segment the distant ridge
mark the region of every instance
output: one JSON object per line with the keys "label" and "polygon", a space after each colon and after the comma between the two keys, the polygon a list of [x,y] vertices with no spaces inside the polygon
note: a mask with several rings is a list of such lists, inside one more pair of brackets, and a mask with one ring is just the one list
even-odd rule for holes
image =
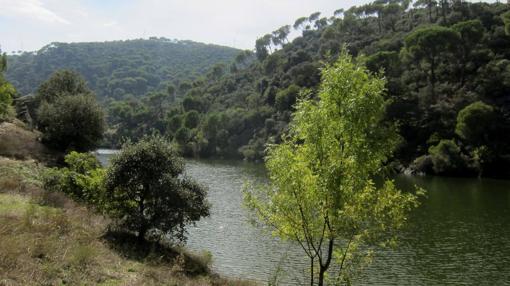
{"label": "distant ridge", "polygon": [[7,79],[12,82],[21,94],[31,93],[56,70],[63,69],[72,69],[82,74],[87,81],[90,88],[94,90],[100,99],[111,98],[119,98],[129,94],[139,97],[150,91],[163,90],[170,84],[177,85],[182,81],[193,80],[204,73],[215,64],[231,62],[240,50],[219,45],[199,43],[193,41],[151,37],[147,39],[141,39],[98,42],[64,43],[56,42],[49,44],[37,51],[8,56],[9,65],[6,75]]}

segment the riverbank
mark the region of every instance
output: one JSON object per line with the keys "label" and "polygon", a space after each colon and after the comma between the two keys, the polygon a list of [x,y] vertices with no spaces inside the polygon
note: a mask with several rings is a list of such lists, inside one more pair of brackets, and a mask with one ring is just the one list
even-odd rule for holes
{"label": "riverbank", "polygon": [[120,235],[107,231],[108,219],[96,214],[84,206],[76,203],[60,193],[47,193],[41,187],[41,175],[46,167],[34,160],[21,161],[0,157],[0,242],[0,285],[31,285],[35,284],[48,285],[64,284],[77,285],[212,285],[254,285],[249,282],[225,279],[212,272],[209,267],[211,260],[209,255],[200,255],[192,254],[182,249],[176,249],[157,243],[148,243],[142,246],[135,245],[129,235]]}

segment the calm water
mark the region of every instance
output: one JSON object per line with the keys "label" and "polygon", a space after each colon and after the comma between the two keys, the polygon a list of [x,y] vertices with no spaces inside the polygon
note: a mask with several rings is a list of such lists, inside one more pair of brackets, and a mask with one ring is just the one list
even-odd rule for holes
{"label": "calm water", "polygon": [[[412,213],[409,226],[404,232],[399,248],[392,251],[379,251],[373,262],[356,284],[361,285],[510,285],[510,181],[444,178],[436,177],[411,177],[399,176],[395,179],[404,190],[416,184],[427,189],[427,197],[423,199],[420,207]],[[246,180],[261,181],[266,180],[263,166],[240,162],[212,161],[193,161],[187,161],[187,172],[197,180],[209,187],[209,200],[212,205],[211,216],[201,221],[189,230],[188,248],[198,251],[207,250],[213,254],[213,266],[217,272],[229,276],[268,281],[280,264],[285,267],[284,284],[301,284],[307,265],[299,248],[276,240],[260,229],[250,224],[247,213],[241,206],[242,200],[241,188]],[[104,162],[108,155],[99,155]]]}

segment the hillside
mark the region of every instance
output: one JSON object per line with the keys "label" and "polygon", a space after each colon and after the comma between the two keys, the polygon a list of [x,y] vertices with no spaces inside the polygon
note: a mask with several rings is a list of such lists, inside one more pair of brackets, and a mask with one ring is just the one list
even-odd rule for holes
{"label": "hillside", "polygon": [[324,64],[333,62],[345,47],[352,56],[365,55],[362,59],[372,72],[383,72],[387,80],[388,122],[399,126],[402,143],[393,161],[396,168],[441,175],[474,176],[508,176],[510,155],[508,129],[510,125],[510,18],[507,4],[472,3],[461,1],[441,1],[440,5],[430,1],[378,1],[367,5],[336,11],[334,16],[320,18],[320,12],[298,19],[292,27],[303,35],[289,42],[287,38],[291,29],[290,25],[282,27],[258,39],[256,43],[256,61],[246,67],[240,60],[231,68],[232,72],[213,82],[196,81],[193,89],[188,92],[180,107],[169,111],[165,133],[174,138],[184,154],[195,156],[243,157],[250,160],[258,160],[263,157],[266,143],[278,142],[285,130],[298,95],[304,91],[314,98],[319,91],[320,69]]}
{"label": "hillside", "polygon": [[50,149],[41,143],[40,139],[42,136],[37,130],[29,130],[22,121],[14,120],[11,122],[0,122],[0,156],[25,160],[33,159],[50,163],[55,163],[62,155],[58,152]]}
{"label": "hillside", "polygon": [[[397,124],[402,141],[390,164],[400,171],[441,175],[508,177],[510,172],[510,5],[499,3],[474,3],[459,1],[391,1],[379,0],[366,5],[337,10],[333,16],[322,17],[318,11],[256,39],[254,52],[220,48],[232,52],[224,64],[214,65],[209,58],[204,62],[195,57],[196,62],[209,63],[198,72],[192,74],[193,67],[183,65],[172,77],[175,66],[150,54],[151,48],[129,49],[124,45],[148,47],[183,46],[184,42],[173,43],[163,39],[141,40],[103,44],[60,44],[43,49],[36,55],[13,56],[7,75],[22,93],[30,89],[23,87],[23,83],[37,84],[45,75],[38,70],[53,70],[54,58],[64,62],[93,62],[82,70],[78,69],[101,98],[105,98],[109,125],[103,145],[118,147],[124,138],[138,139],[146,133],[157,132],[169,137],[184,155],[199,157],[232,157],[261,161],[268,143],[278,143],[284,134],[299,96],[317,98],[320,88],[321,68],[335,61],[343,50],[357,57],[374,73],[383,73],[386,80],[387,124]],[[90,48],[102,45],[117,47],[125,53],[115,53],[115,48],[107,49],[109,57],[104,57],[101,49]],[[290,41],[289,36],[292,29],[301,35]],[[168,75],[163,80],[156,75],[161,73]],[[200,44],[186,43],[192,46],[204,47]],[[27,67],[27,74],[18,67]],[[38,80],[27,77],[37,75]]]}
{"label": "hillside", "polygon": [[257,284],[246,281],[223,278],[209,270],[210,256],[193,254],[160,243],[150,242],[141,245],[129,235],[109,231],[107,218],[96,213],[85,206],[75,202],[62,193],[46,191],[42,187],[42,175],[48,170],[41,163],[33,160],[19,161],[0,157],[0,242],[0,285],[168,285],[213,285],[248,286]]}
{"label": "hillside", "polygon": [[97,93],[99,99],[108,98],[122,98],[130,95],[141,96],[148,92],[156,90],[166,90],[168,85],[177,85],[188,80],[193,80],[207,71],[214,65],[223,62],[230,62],[239,53],[237,49],[215,45],[211,45],[189,41],[180,41],[161,38],[151,38],[147,40],[142,39],[121,41],[81,43],[52,43],[35,52],[9,56],[8,61],[9,65],[5,77],[15,86],[19,93],[23,95],[34,92],[41,83],[45,80],[55,71],[61,69],[71,69],[82,74],[87,81],[90,88]]}

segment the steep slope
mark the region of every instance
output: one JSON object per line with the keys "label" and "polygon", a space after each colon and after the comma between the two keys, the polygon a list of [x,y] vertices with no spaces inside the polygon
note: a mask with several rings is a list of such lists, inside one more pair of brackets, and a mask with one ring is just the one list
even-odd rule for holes
{"label": "steep slope", "polygon": [[8,57],[9,66],[7,70],[6,77],[17,89],[22,94],[31,93],[57,69],[72,69],[83,75],[91,88],[95,91],[100,99],[107,97],[122,98],[129,94],[140,96],[154,90],[164,90],[169,85],[178,85],[181,81],[192,80],[210,69],[213,65],[223,62],[230,62],[239,53],[237,49],[215,45],[211,45],[189,41],[180,41],[161,38],[153,38],[146,40],[141,39],[121,41],[81,43],[52,43],[33,53],[25,53]]}
{"label": "steep slope", "polygon": [[[175,139],[185,154],[199,156],[239,156],[253,160],[262,159],[266,143],[278,142],[284,132],[299,93],[306,90],[313,98],[319,91],[320,67],[335,60],[343,47],[353,55],[365,55],[362,59],[373,72],[384,72],[387,80],[388,122],[398,123],[403,140],[395,159],[398,165],[411,166],[415,171],[439,174],[464,176],[479,174],[501,176],[509,173],[508,162],[510,158],[508,127],[510,123],[510,36],[505,31],[510,6],[499,3],[474,3],[444,0],[439,3],[428,1],[418,1],[411,7],[412,1],[379,1],[345,11],[339,10],[331,18],[320,18],[318,13],[297,20],[293,27],[303,35],[290,42],[286,39],[291,26],[285,26],[258,39],[256,43],[256,61],[247,67],[234,66],[231,73],[214,82],[197,81],[182,102],[181,109],[170,111],[166,132]],[[466,134],[458,126],[468,126]]]}

